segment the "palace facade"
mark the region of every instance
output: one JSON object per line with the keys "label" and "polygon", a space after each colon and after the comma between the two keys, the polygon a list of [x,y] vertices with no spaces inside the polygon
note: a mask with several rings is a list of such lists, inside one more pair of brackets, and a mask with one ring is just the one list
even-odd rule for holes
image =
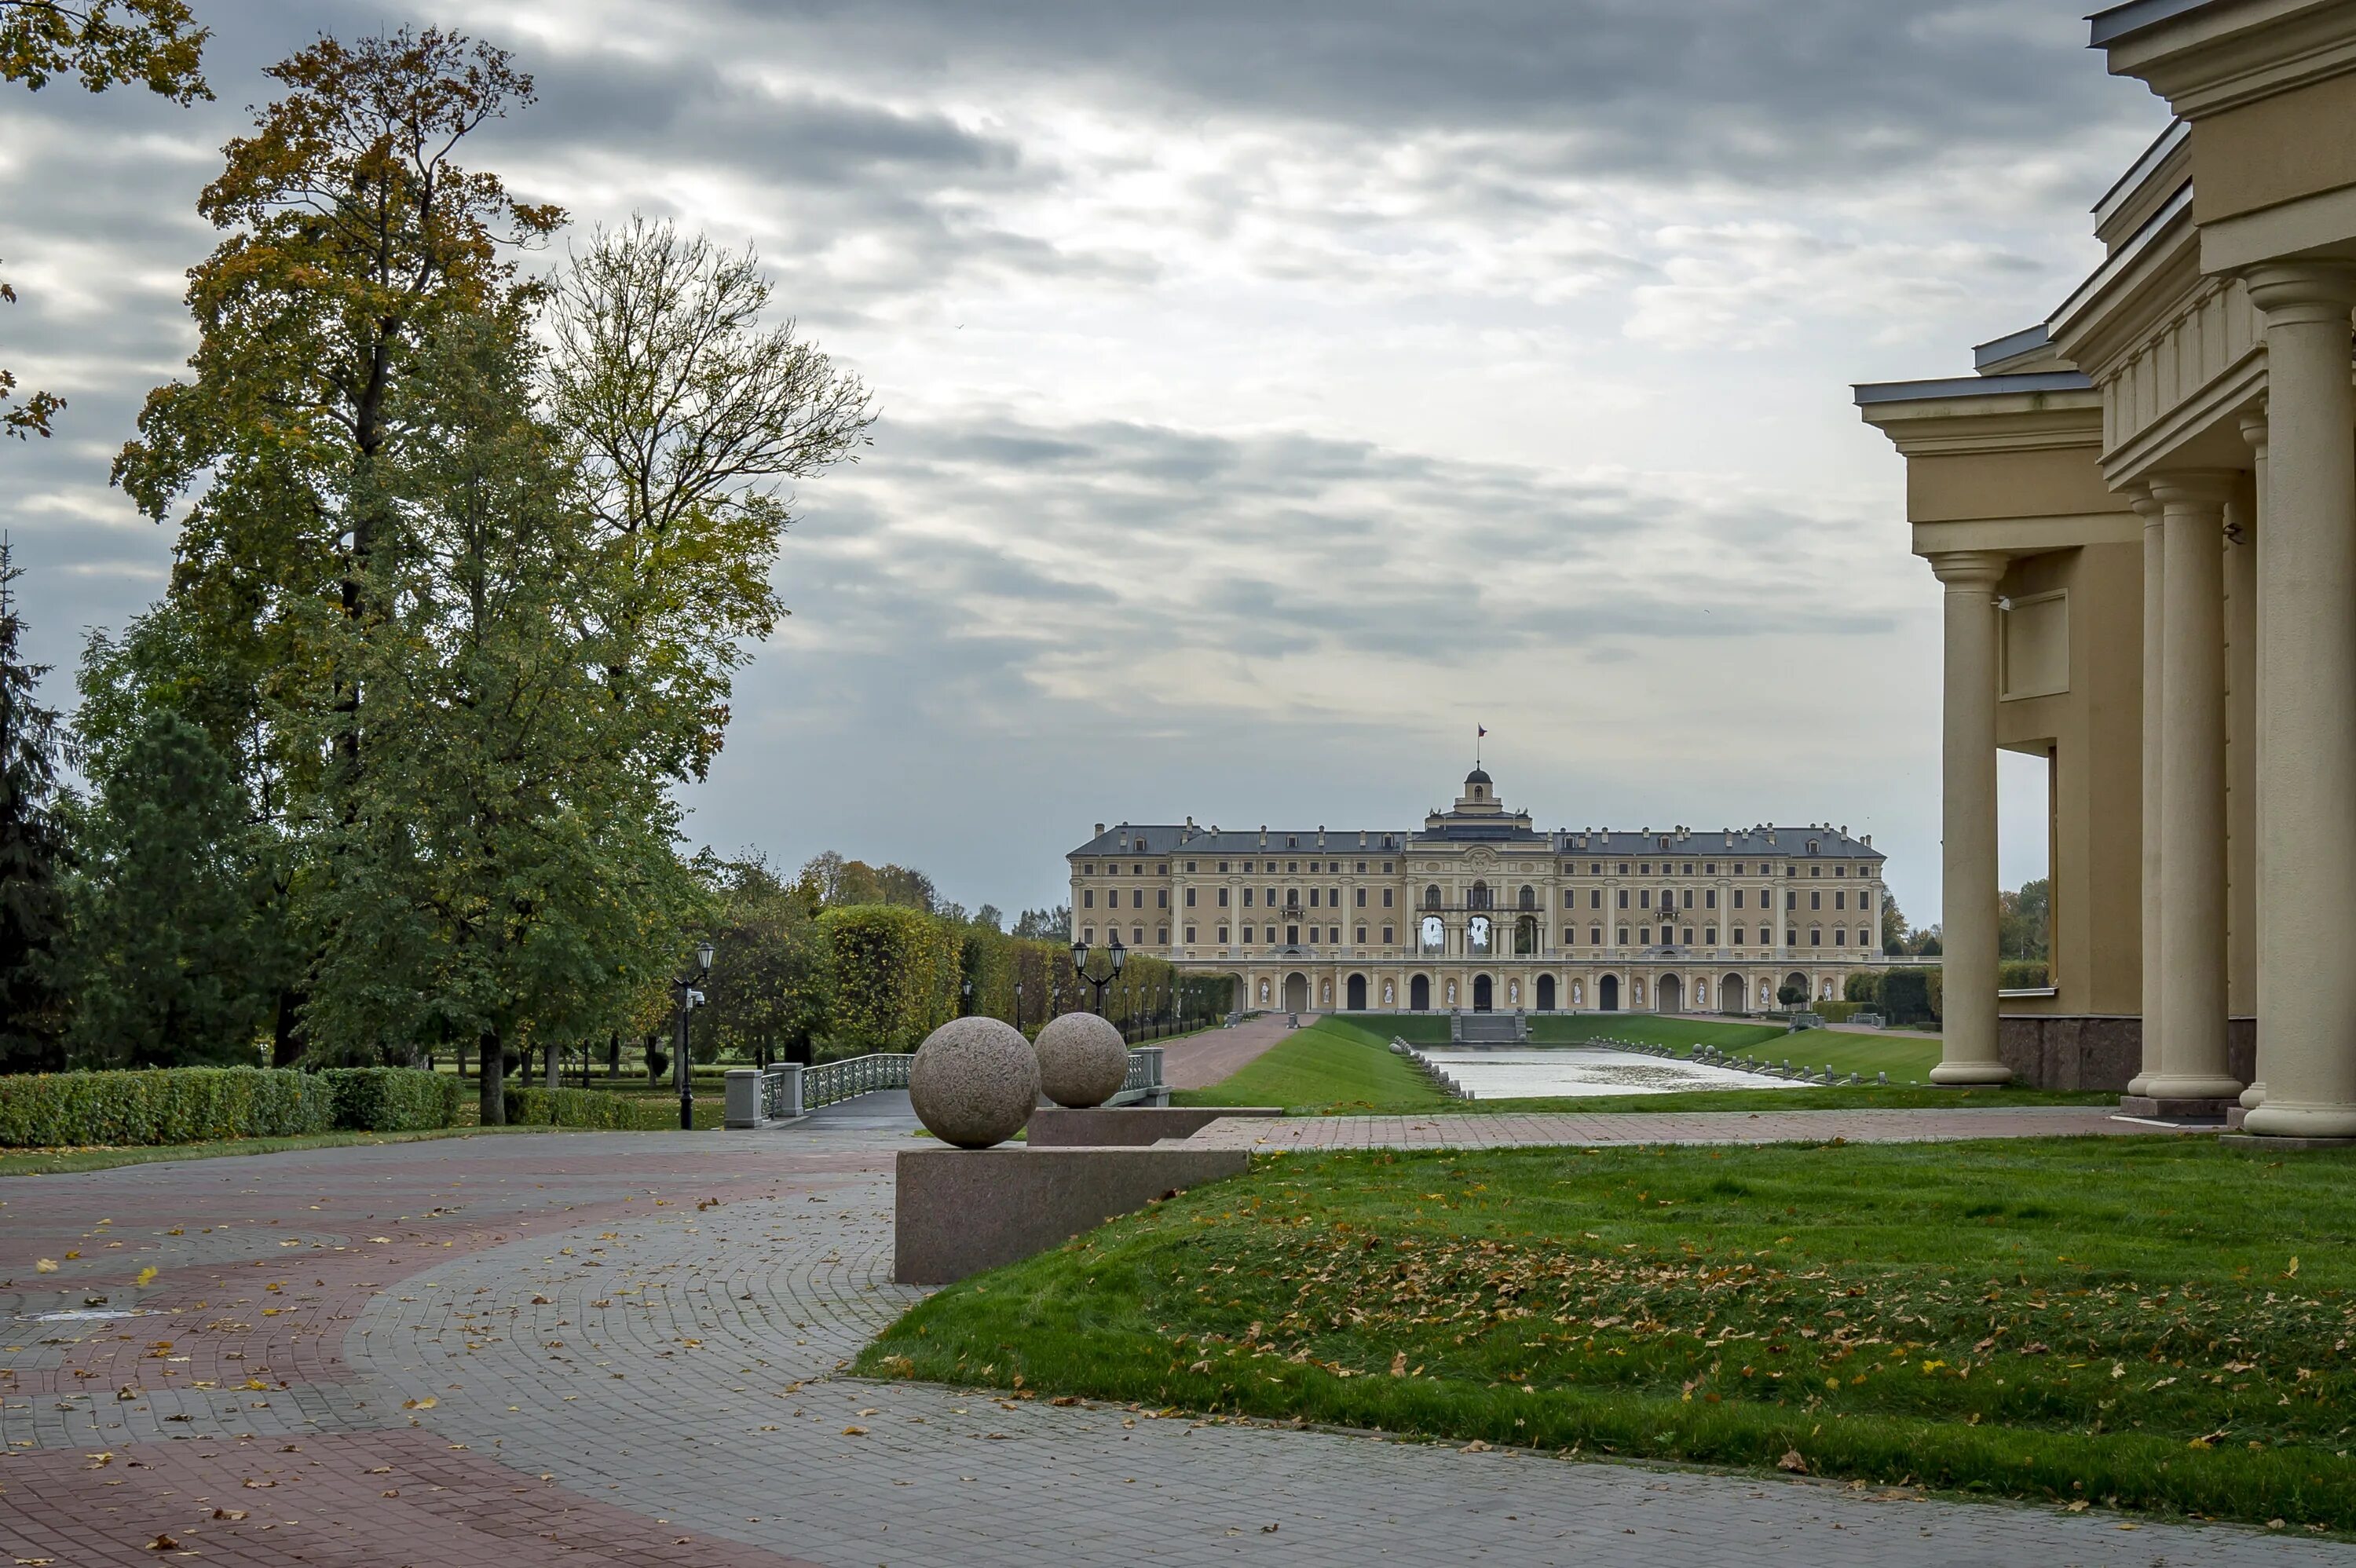
{"label": "palace facade", "polygon": [[[2142,80],[2176,118],[2092,208],[2105,259],[2042,320],[1978,347],[1973,375],[1856,387],[1859,411],[1905,457],[1910,542],[1944,587],[1944,1033],[1941,1083],[1997,1083],[2017,1075],[2065,1086],[2124,1088],[2137,1109],[2189,1115],[2223,1107],[2256,1137],[2356,1140],[2356,6],[2342,0],[2133,0],[2094,16],[2090,40],[2114,73]],[[2001,748],[2045,759],[2051,782],[2053,952],[2051,986],[2031,993],[1997,993],[1996,752]]]}
{"label": "palace facade", "polygon": [[1310,1011],[1537,1010],[1759,1011],[1792,985],[1815,1000],[1840,997],[1847,973],[1878,964],[1883,856],[1840,827],[1762,825],[1742,829],[1537,830],[1526,812],[1506,810],[1489,774],[1476,767],[1450,811],[1430,813],[1419,830],[1222,829],[1215,826],[1103,824],[1068,857],[1074,936],[1091,945],[1119,941],[1191,972],[1232,976],[1238,1007]]}

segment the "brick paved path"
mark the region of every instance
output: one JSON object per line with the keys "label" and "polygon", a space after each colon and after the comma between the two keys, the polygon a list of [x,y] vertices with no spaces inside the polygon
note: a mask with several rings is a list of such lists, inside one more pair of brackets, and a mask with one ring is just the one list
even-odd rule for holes
{"label": "brick paved path", "polygon": [[1792,1110],[1769,1112],[1519,1113],[1221,1119],[1195,1134],[1192,1142],[1270,1152],[1299,1149],[1395,1148],[1479,1148],[1622,1144],[1751,1144],[1841,1141],[1872,1143],[2076,1136],[2184,1136],[2172,1127],[2123,1120],[2100,1108],[2031,1106],[2012,1109]]}
{"label": "brick paved path", "polygon": [[1258,1058],[1292,1032],[1285,1014],[1263,1014],[1231,1028],[1212,1029],[1165,1043],[1163,1077],[1172,1089],[1203,1089],[1217,1083]]}
{"label": "brick paved path", "polygon": [[[1217,1424],[841,1378],[838,1366],[918,1293],[890,1284],[889,1154],[905,1140],[807,1125],[784,1134],[519,1136],[0,1181],[0,1556],[78,1565],[174,1560],[160,1534],[220,1563],[362,1565],[517,1563],[902,1564],[1460,1562],[1742,1564],[2356,1563],[2356,1547],[2237,1531],[2158,1527],[2051,1510],[1906,1499],[1848,1488]],[[95,1296],[155,1314],[132,1320],[27,1322]]]}

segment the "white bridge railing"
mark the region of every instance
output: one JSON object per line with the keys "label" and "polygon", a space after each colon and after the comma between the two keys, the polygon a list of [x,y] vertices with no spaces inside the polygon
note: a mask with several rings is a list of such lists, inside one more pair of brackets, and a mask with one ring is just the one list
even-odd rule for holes
{"label": "white bridge railing", "polygon": [[[726,1125],[731,1128],[755,1128],[766,1123],[796,1120],[816,1110],[874,1091],[906,1088],[913,1052],[876,1053],[813,1065],[776,1063],[765,1070],[732,1069],[728,1074]],[[1163,1047],[1152,1046],[1131,1049],[1124,1085],[1108,1103],[1114,1105],[1164,1099]]]}

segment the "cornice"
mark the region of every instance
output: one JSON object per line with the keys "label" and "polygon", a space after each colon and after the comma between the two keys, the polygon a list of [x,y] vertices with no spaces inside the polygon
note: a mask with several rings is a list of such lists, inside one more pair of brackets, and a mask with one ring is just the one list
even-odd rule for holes
{"label": "cornice", "polygon": [[2067,357],[2097,383],[2104,381],[2162,325],[2190,309],[2222,283],[2204,277],[2201,270],[2199,231],[2190,215],[2189,185],[2155,224],[2108,261],[2064,303],[2049,323],[2054,341]]}
{"label": "cornice", "polygon": [[2356,10],[2340,0],[2242,0],[2237,4],[2202,5],[2158,21],[2151,26],[2104,42],[2111,73],[2142,79],[2182,117],[2194,120],[2356,69]]}

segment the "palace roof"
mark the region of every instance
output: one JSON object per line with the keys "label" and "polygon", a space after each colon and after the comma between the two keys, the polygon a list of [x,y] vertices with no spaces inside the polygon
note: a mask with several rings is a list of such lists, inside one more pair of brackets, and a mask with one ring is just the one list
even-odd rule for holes
{"label": "palace roof", "polygon": [[1880,862],[1888,857],[1863,841],[1830,826],[1760,825],[1733,829],[1564,829],[1540,833],[1516,828],[1509,817],[1479,822],[1446,818],[1440,831],[1387,829],[1365,831],[1329,828],[1222,830],[1191,825],[1120,825],[1106,829],[1069,853],[1074,856],[1306,853],[1333,855],[1376,852],[1398,854],[1484,841],[1526,842],[1558,855],[1750,856],[1808,859],[1813,841],[1815,859]]}

